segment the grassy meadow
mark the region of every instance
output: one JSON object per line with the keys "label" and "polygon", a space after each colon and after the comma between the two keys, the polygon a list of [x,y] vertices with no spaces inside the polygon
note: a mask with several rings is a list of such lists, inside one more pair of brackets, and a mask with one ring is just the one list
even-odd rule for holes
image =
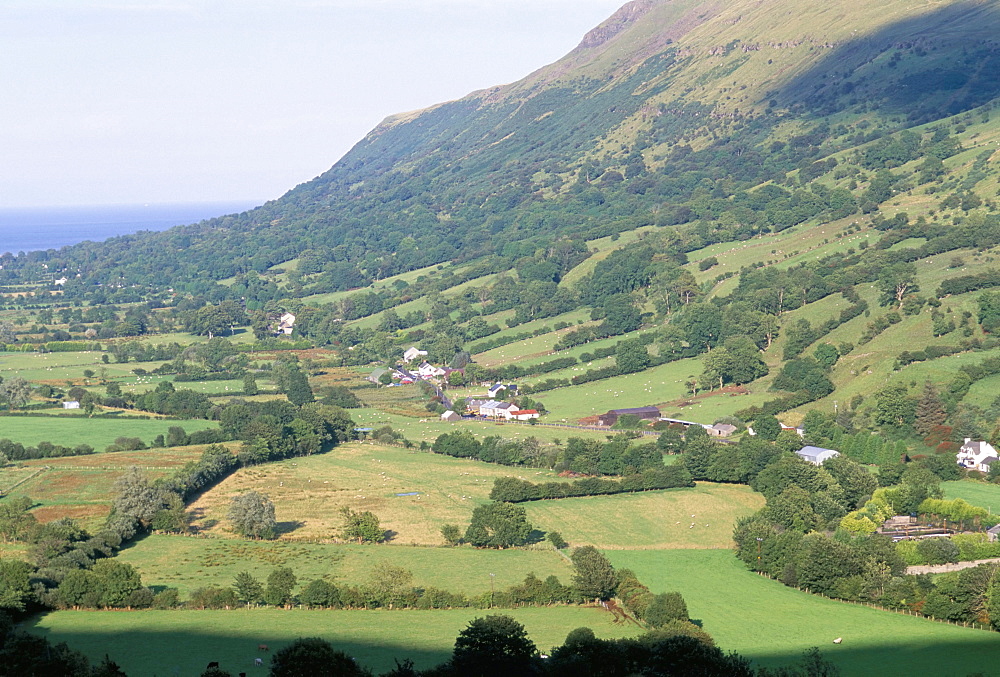
{"label": "grassy meadow", "polygon": [[170,420],[163,418],[142,419],[126,416],[97,416],[89,418],[81,414],[74,416],[61,415],[53,416],[0,416],[0,436],[28,446],[36,446],[39,442],[47,441],[57,445],[72,447],[82,444],[90,445],[96,452],[102,452],[119,437],[138,437],[148,446],[158,434],[166,436],[170,427],[179,426],[189,433],[219,426],[217,422],[198,419],[184,420]]}
{"label": "grassy meadow", "polygon": [[[681,591],[692,615],[715,639],[719,646],[739,653],[768,668],[790,663],[814,645],[839,666],[844,677],[878,674],[888,676],[989,674],[1000,659],[1000,634],[956,626],[814,596],[752,573],[727,550],[665,550],[657,551],[608,551],[608,556],[616,567],[629,567],[654,591]],[[831,640],[842,636],[843,643],[835,646]]]}
{"label": "grassy meadow", "polygon": [[945,498],[951,500],[960,498],[973,505],[985,508],[1000,513],[1000,485],[989,484],[985,482],[968,480],[945,481],[941,485]]}
{"label": "grassy meadow", "polygon": [[547,543],[527,549],[479,550],[469,547],[404,547],[398,546],[291,542],[285,541],[264,542],[235,539],[205,539],[166,535],[151,535],[122,552],[119,557],[137,568],[147,585],[177,587],[184,596],[196,588],[208,585],[229,586],[239,571],[247,571],[263,581],[276,566],[292,567],[302,587],[315,578],[325,578],[335,583],[359,585],[368,581],[373,566],[378,562],[385,562],[408,569],[414,574],[414,585],[450,590],[472,596],[490,592],[491,574],[497,591],[521,582],[531,572],[543,579],[554,574],[568,585],[572,574],[571,564]]}

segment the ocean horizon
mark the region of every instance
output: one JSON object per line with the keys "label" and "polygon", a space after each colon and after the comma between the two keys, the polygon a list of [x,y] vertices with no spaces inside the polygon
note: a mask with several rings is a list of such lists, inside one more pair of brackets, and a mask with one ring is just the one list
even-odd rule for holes
{"label": "ocean horizon", "polygon": [[196,203],[67,206],[22,208],[0,208],[0,254],[56,249],[86,241],[103,241],[112,237],[144,231],[162,231],[175,226],[197,223],[205,219],[242,212],[260,205],[263,201],[244,200]]}

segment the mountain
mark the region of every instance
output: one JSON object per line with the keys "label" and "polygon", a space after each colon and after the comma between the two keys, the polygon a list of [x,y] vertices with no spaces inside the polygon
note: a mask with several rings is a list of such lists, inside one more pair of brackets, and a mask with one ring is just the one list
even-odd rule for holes
{"label": "mountain", "polygon": [[96,283],[143,291],[181,286],[205,294],[208,282],[267,268],[305,254],[328,274],[306,286],[317,292],[339,290],[428,264],[500,254],[514,260],[560,238],[580,240],[650,224],[664,225],[685,217],[698,185],[728,197],[770,181],[779,182],[803,165],[834,159],[890,134],[990,104],[1000,91],[997,3],[969,1],[917,5],[900,0],[860,6],[847,0],[696,2],[692,0],[634,0],[588,34],[569,55],[515,83],[474,92],[463,99],[386,119],[329,171],[256,210],[158,234],[144,234],[6,261],[2,276],[9,282],[44,275],[34,261],[53,259],[46,272],[80,273],[80,284],[67,284],[67,294],[86,294]]}

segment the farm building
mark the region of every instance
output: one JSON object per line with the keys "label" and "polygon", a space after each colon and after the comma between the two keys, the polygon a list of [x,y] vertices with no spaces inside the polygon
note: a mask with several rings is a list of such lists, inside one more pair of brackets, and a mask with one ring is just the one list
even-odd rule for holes
{"label": "farm building", "polygon": [[965,438],[964,442],[957,453],[956,458],[958,465],[982,472],[989,472],[991,464],[998,460],[998,452],[990,443],[983,441],[974,441],[969,438]]}
{"label": "farm building", "polygon": [[383,367],[373,370],[372,373],[365,379],[373,383],[379,383],[379,379],[385,374],[389,372],[389,369]]}
{"label": "farm building", "polygon": [[510,418],[515,420],[524,421],[539,418],[539,411],[532,409],[527,410],[513,410],[509,411]]}
{"label": "farm building", "polygon": [[612,410],[598,417],[598,425],[603,426],[613,426],[618,420],[620,416],[627,415],[634,415],[643,420],[655,420],[660,418],[660,412],[658,408],[653,406],[623,409]]}
{"label": "farm building", "polygon": [[725,438],[730,436],[736,432],[738,428],[731,424],[719,423],[705,428],[710,436],[721,437]]}
{"label": "farm building", "polygon": [[80,402],[75,400],[70,401],[63,401],[63,409],[80,409]]}
{"label": "farm building", "polygon": [[809,445],[795,452],[799,456],[803,459],[815,465],[821,465],[827,459],[841,455],[838,451],[830,449],[822,448]]}
{"label": "farm building", "polygon": [[515,405],[508,403],[490,400],[479,406],[479,412],[481,416],[492,418],[503,418],[510,419],[510,412],[517,409]]}
{"label": "farm building", "polygon": [[454,411],[448,410],[443,413],[440,417],[442,421],[450,422],[461,421],[462,417]]}

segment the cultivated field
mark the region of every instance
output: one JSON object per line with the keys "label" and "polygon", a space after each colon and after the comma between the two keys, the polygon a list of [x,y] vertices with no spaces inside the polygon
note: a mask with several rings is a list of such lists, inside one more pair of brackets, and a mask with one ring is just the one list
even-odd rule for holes
{"label": "cultivated field", "polygon": [[533,572],[542,579],[555,574],[565,584],[569,584],[572,574],[571,564],[547,543],[529,549],[479,550],[469,547],[418,547],[383,545],[327,544],[279,541],[267,542],[227,539],[208,539],[161,535],[152,535],[122,552],[118,557],[138,568],[146,585],[178,587],[184,597],[196,588],[209,585],[229,586],[238,572],[246,570],[263,581],[276,566],[288,566],[296,573],[300,587],[317,578],[324,578],[338,584],[362,585],[366,582],[374,565],[382,561],[411,570],[417,587],[434,587],[479,596],[490,591],[491,573],[496,575],[493,581],[497,591],[522,582],[527,574]]}
{"label": "cultivated field", "polygon": [[[55,612],[38,619],[32,628],[55,642],[64,641],[98,661],[109,653],[128,675],[199,675],[209,661],[219,661],[220,667],[234,674],[243,671],[254,674],[253,658],[261,656],[266,660],[268,655],[257,651],[258,643],[267,642],[272,653],[299,637],[322,637],[378,673],[395,668],[394,658],[412,658],[417,669],[426,669],[449,659],[457,635],[472,619],[491,614],[489,610],[399,611],[290,611],[267,609],[226,611]],[[525,626],[531,638],[542,652],[563,643],[569,631],[582,626],[591,627],[599,637],[611,638],[638,634],[638,627],[612,624],[610,614],[599,608],[550,607],[493,611],[513,616]]]}

